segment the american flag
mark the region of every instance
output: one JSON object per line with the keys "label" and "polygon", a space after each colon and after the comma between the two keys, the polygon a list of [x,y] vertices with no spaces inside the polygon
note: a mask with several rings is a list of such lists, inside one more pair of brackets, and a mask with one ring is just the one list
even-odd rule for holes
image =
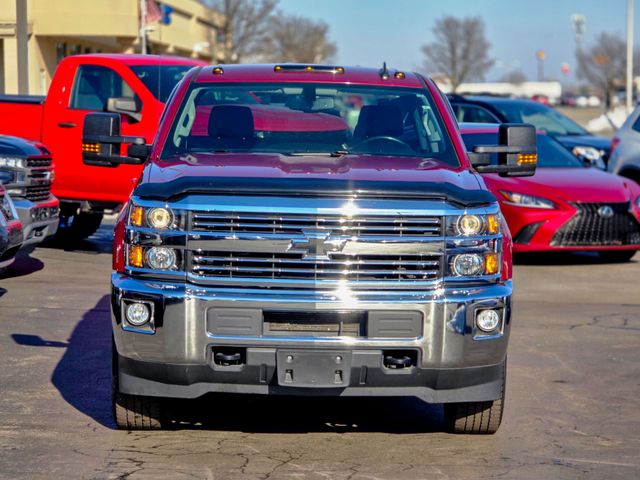
{"label": "american flag", "polygon": [[162,19],[162,13],[157,1],[155,0],[142,0],[144,3],[144,20],[145,24],[149,24],[157,22]]}

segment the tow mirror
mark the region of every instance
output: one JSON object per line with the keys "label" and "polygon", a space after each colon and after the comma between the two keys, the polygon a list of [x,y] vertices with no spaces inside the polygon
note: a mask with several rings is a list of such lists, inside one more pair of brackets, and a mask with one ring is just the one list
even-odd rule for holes
{"label": "tow mirror", "polygon": [[[481,145],[473,147],[473,152],[469,154],[472,166],[480,173],[496,173],[504,177],[511,177],[530,176],[534,175],[537,163],[536,129],[533,125],[525,124],[500,124],[499,129],[499,145]],[[491,164],[491,154],[497,154],[498,160],[497,164]]]}
{"label": "tow mirror", "polygon": [[142,120],[141,110],[134,97],[112,97],[107,99],[107,106],[106,111],[109,112],[117,113],[126,115],[137,121]]}
{"label": "tow mirror", "polygon": [[[82,138],[82,157],[85,164],[94,166],[115,167],[120,164],[143,164],[150,154],[150,146],[145,145],[145,139],[141,137],[130,137],[120,136],[120,115],[116,113],[92,113],[86,115],[84,120]],[[128,155],[121,155],[123,144],[130,144],[128,148]]]}

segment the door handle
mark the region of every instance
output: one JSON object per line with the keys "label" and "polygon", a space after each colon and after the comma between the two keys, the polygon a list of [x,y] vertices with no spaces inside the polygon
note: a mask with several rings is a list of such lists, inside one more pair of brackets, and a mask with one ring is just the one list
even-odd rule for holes
{"label": "door handle", "polygon": [[73,128],[77,126],[76,123],[70,122],[59,122],[57,125],[62,128]]}

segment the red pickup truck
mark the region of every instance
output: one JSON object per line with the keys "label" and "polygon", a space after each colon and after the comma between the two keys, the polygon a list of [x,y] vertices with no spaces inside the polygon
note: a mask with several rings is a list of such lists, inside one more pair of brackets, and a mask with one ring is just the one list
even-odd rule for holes
{"label": "red pickup truck", "polygon": [[[479,172],[513,176],[533,175],[536,161],[535,128],[530,125],[500,125],[497,145],[478,145],[467,154],[450,108],[432,80],[415,73],[373,68],[287,64],[281,65],[231,65],[193,69],[180,83],[168,103],[152,146],[144,139],[123,135],[118,113],[96,113],[85,116],[82,145],[84,162],[109,170],[112,165],[145,164],[139,179],[115,226],[111,301],[113,340],[113,412],[119,429],[153,429],[172,425],[164,398],[195,398],[208,393],[335,396],[415,396],[431,403],[445,403],[445,422],[452,432],[494,434],[501,421],[504,400],[507,345],[511,323],[511,238],[494,195],[488,191]],[[491,164],[491,152],[499,155],[497,165]]]}
{"label": "red pickup truck", "polygon": [[95,54],[66,57],[58,67],[47,96],[28,96],[8,95],[0,96],[0,133],[22,137],[44,143],[51,151],[55,169],[55,181],[51,190],[60,200],[60,233],[77,238],[84,238],[95,232],[100,224],[104,210],[117,208],[126,201],[141,171],[141,167],[136,165],[120,165],[111,169],[103,169],[83,164],[81,156],[81,131],[84,118],[90,112],[114,112],[122,115],[122,134],[143,137],[149,142],[153,140],[164,105],[174,87],[191,67],[205,65],[202,61],[182,58],[117,54]]}

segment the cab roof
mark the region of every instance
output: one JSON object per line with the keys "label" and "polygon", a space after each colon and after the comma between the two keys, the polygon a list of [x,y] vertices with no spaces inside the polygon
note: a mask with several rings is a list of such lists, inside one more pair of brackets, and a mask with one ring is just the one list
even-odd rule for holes
{"label": "cab roof", "polygon": [[425,88],[424,84],[414,72],[406,72],[394,69],[388,69],[385,76],[382,69],[359,67],[307,64],[284,64],[225,65],[209,66],[204,68],[198,73],[195,82],[251,82],[296,83],[331,83],[342,84],[346,83],[377,86],[420,88]]}
{"label": "cab roof", "polygon": [[179,65],[202,66],[210,65],[206,62],[201,60],[181,57],[168,55],[153,55],[131,54],[99,54],[89,54],[75,55],[65,58],[75,59],[79,61],[86,60],[96,60],[113,61],[127,65]]}

